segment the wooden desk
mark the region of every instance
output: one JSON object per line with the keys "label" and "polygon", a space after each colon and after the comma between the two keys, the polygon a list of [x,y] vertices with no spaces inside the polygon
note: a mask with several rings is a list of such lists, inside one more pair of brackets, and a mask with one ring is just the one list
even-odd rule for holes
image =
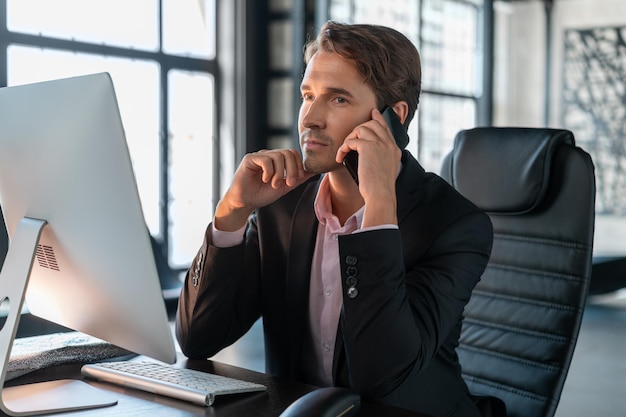
{"label": "wooden desk", "polygon": [[[190,416],[208,416],[277,417],[290,404],[301,396],[315,389],[316,387],[283,379],[217,362],[180,359],[177,366],[186,367],[259,383],[267,386],[267,392],[242,394],[237,396],[218,398],[212,407],[204,407],[166,397],[95,381],[84,379],[80,373],[80,365],[66,365],[37,371],[7,382],[6,386],[66,378],[83,379],[93,385],[118,395],[118,404],[114,406],[90,410],[56,414],[53,416],[68,416],[85,417],[98,416],[167,417]],[[393,407],[367,402],[362,404],[359,417],[429,417],[424,415]]]}

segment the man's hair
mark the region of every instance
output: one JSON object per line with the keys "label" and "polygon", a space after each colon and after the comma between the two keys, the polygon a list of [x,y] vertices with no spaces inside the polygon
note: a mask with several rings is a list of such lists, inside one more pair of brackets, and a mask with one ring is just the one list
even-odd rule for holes
{"label": "man's hair", "polygon": [[408,105],[408,115],[403,126],[408,127],[417,109],[421,87],[421,67],[419,53],[411,41],[399,32],[391,28],[377,25],[355,24],[343,24],[328,20],[322,27],[316,39],[307,43],[304,48],[304,61],[307,65],[314,55],[321,50],[337,54],[353,62],[367,84],[372,87],[376,95],[379,108],[385,105],[392,105],[399,101],[406,101]]}

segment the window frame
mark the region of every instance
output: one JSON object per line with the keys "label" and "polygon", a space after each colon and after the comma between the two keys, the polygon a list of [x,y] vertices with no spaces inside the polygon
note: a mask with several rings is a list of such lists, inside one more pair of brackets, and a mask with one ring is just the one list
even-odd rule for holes
{"label": "window frame", "polygon": [[[209,74],[214,79],[214,120],[219,122],[219,99],[220,81],[217,56],[209,59],[163,53],[163,0],[158,1],[158,48],[153,51],[135,49],[103,44],[97,44],[80,41],[9,31],[7,24],[7,0],[0,0],[0,87],[8,86],[8,48],[12,45],[41,48],[77,53],[81,53],[120,58],[153,61],[160,67],[159,85],[161,100],[159,104],[159,216],[159,236],[153,236],[154,250],[159,251],[155,255],[159,269],[162,286],[170,288],[180,286],[176,279],[172,282],[171,277],[176,276],[186,271],[186,267],[171,268],[168,261],[171,248],[170,233],[172,220],[169,214],[169,201],[170,191],[168,167],[170,162],[168,133],[169,129],[168,93],[169,89],[168,75],[171,70],[189,71]],[[213,144],[213,178],[213,193],[212,200],[216,201],[219,194],[220,174],[219,147],[219,128],[215,128]],[[215,27],[216,48],[219,44],[219,29]],[[213,7],[218,8],[217,0]]]}

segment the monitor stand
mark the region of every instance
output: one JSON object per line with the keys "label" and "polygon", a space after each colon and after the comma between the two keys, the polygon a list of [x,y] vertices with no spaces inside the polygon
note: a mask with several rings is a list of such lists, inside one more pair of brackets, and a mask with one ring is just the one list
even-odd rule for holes
{"label": "monitor stand", "polygon": [[6,352],[0,355],[0,388],[2,392],[0,399],[0,410],[11,416],[25,416],[109,406],[117,404],[117,399],[107,392],[96,388],[80,380],[60,380],[3,388],[12,346],[16,335],[29,278],[41,232],[46,224],[45,220],[24,217],[19,223],[10,244],[0,276],[0,306],[9,311],[5,323],[0,325],[0,352]]}

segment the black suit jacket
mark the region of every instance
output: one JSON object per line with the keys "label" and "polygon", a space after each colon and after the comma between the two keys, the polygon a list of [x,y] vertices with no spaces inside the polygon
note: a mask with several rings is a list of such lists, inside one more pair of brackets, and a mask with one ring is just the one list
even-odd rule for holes
{"label": "black suit jacket", "polygon": [[[488,261],[492,242],[492,228],[489,218],[439,177],[426,172],[406,150],[403,155],[403,167],[396,183],[399,230],[379,230],[340,236],[339,245],[344,301],[340,319],[334,366],[335,383],[358,391],[364,398],[439,416],[479,416],[461,376],[455,348],[458,344],[463,310]],[[272,374],[306,382],[305,367],[307,362],[309,285],[310,273],[318,222],[312,207],[319,183],[317,176],[270,205],[257,210],[249,220],[244,243],[232,248],[218,248],[212,245],[209,227],[204,242],[187,275],[179,303],[177,318],[177,336],[183,352],[190,357],[210,357],[242,336],[259,317],[263,317],[267,371]],[[358,295],[353,298],[347,296],[347,276],[356,274]]]}

